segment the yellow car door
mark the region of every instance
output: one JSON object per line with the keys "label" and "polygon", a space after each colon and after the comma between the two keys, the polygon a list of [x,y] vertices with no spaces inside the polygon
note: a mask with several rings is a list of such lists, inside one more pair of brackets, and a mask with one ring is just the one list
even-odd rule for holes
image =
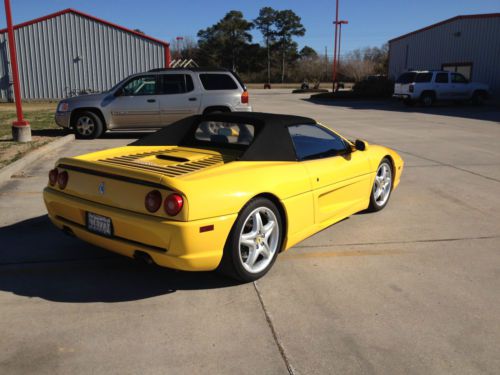
{"label": "yellow car door", "polygon": [[328,129],[315,124],[304,125],[290,126],[289,130],[296,150],[298,160],[305,166],[310,179],[313,192],[316,224],[345,217],[368,206],[371,186],[370,173],[370,164],[366,153],[358,151],[352,151],[349,143]]}

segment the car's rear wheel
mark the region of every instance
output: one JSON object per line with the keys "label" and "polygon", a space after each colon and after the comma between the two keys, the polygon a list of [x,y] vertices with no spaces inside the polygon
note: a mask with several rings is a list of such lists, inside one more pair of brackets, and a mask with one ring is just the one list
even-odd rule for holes
{"label": "car's rear wheel", "polygon": [[81,139],[93,139],[98,137],[102,134],[103,130],[103,125],[101,120],[98,115],[93,112],[89,111],[83,111],[78,113],[74,116],[73,125],[73,130],[74,128],[76,138]]}
{"label": "car's rear wheel", "polygon": [[483,105],[485,101],[486,96],[485,93],[484,93],[480,91],[477,91],[473,93],[472,98],[472,103],[475,105]]}
{"label": "car's rear wheel", "polygon": [[392,167],[390,161],[386,158],[384,158],[379,165],[376,174],[370,197],[370,202],[369,211],[379,211],[383,209],[387,204],[389,200],[392,190],[392,185],[393,181],[392,174]]}
{"label": "car's rear wheel", "polygon": [[428,107],[432,106],[435,100],[435,96],[434,94],[430,92],[425,92],[427,93],[423,93],[420,99],[421,102],[423,106]]}
{"label": "car's rear wheel", "polygon": [[281,248],[283,236],[282,219],[278,209],[270,200],[263,198],[257,198],[248,203],[240,213],[232,229],[226,244],[223,257],[220,268],[223,273],[240,281],[249,282],[256,280],[265,275],[273,265]]}

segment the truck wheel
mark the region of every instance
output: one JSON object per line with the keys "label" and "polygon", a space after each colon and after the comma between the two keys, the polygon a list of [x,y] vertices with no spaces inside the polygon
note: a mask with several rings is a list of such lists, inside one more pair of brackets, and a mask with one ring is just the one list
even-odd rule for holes
{"label": "truck wheel", "polygon": [[73,124],[72,125],[75,132],[76,138],[81,139],[93,139],[98,138],[102,134],[103,130],[103,125],[101,120],[98,115],[93,112],[89,111],[81,111],[74,116]]}
{"label": "truck wheel", "polygon": [[485,94],[479,91],[477,91],[473,93],[472,99],[472,103],[475,105],[483,105],[485,100]]}
{"label": "truck wheel", "polygon": [[427,92],[429,93],[423,93],[420,99],[421,102],[423,106],[428,107],[432,106],[435,100],[435,97],[433,93]]}

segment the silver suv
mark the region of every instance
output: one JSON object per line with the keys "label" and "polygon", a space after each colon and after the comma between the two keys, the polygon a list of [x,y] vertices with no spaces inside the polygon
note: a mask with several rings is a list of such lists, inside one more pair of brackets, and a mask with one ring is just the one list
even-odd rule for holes
{"label": "silver suv", "polygon": [[55,116],[55,121],[59,126],[73,129],[77,137],[83,139],[92,139],[98,137],[106,130],[139,130],[160,128],[190,115],[214,112],[252,111],[249,101],[249,96],[245,86],[236,73],[223,69],[155,69],[146,73],[136,74],[125,79],[106,92],[68,98],[59,102]]}
{"label": "silver suv", "polygon": [[456,102],[471,100],[476,104],[482,104],[484,100],[488,98],[490,92],[488,85],[467,80],[462,74],[454,72],[425,70],[426,71],[411,71],[403,73],[395,82],[394,93],[393,97],[403,100],[405,104],[412,105],[419,101],[425,106],[430,106],[437,100],[452,100]]}

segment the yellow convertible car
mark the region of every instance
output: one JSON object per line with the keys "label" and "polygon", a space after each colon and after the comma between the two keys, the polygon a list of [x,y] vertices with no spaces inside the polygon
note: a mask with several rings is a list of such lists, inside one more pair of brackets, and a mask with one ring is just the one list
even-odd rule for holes
{"label": "yellow convertible car", "polygon": [[59,160],[49,174],[49,182],[43,193],[50,219],[58,228],[85,241],[118,253],[170,268],[193,271],[219,270],[241,281],[252,281],[264,275],[272,266],[278,254],[317,232],[359,211],[365,210],[378,211],[385,207],[392,191],[399,184],[404,160],[393,150],[358,140],[354,143],[309,118],[276,114],[235,112],[191,116],[126,146]]}

